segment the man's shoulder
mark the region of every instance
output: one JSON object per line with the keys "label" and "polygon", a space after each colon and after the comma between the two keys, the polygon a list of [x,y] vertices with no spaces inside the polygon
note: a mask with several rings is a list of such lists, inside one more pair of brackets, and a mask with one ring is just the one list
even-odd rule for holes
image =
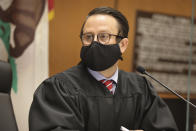
{"label": "man's shoulder", "polygon": [[62,72],[58,73],[57,73],[42,81],[43,82],[39,85],[41,86],[50,85],[55,86],[59,85],[63,85],[63,87],[66,87],[66,85],[70,86],[74,85],[72,84],[80,81],[81,81],[82,77],[83,79],[84,74],[87,74],[85,69],[86,68],[82,67],[83,66],[79,64],[79,65],[74,66]]}
{"label": "man's shoulder", "polygon": [[75,87],[79,87],[77,85],[81,80],[83,77],[81,75],[83,74],[80,72],[85,72],[82,66],[81,68],[81,65],[76,65],[78,66],[74,66],[69,69],[66,70],[62,72],[56,74],[48,78],[41,83],[38,90],[42,89],[47,90],[64,91],[72,93],[76,92],[77,88],[76,90]]}
{"label": "man's shoulder", "polygon": [[54,78],[60,80],[65,80],[65,77],[67,79],[71,78],[73,78],[71,79],[76,78],[85,73],[86,73],[86,69],[82,66],[84,65],[79,64],[77,65],[72,67],[62,72],[56,74],[50,77],[49,79],[53,79]]}

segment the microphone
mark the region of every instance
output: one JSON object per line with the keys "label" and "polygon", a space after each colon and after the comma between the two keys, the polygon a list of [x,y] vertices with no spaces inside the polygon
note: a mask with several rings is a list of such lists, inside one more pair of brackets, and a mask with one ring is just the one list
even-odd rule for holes
{"label": "microphone", "polygon": [[169,88],[158,80],[156,79],[145,70],[142,66],[138,66],[136,69],[139,73],[144,74],[148,76],[154,80],[168,90],[175,95],[181,99],[195,108],[196,108],[196,105],[195,105],[189,101],[188,101],[180,95],[171,89]]}

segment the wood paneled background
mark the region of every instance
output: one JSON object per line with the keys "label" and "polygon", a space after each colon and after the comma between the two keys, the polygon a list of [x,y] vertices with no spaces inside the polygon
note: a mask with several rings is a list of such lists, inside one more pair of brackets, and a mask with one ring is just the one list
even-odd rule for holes
{"label": "wood paneled background", "polygon": [[124,70],[129,72],[132,71],[133,53],[133,45],[135,25],[135,15],[137,10],[141,10],[153,12],[172,14],[172,15],[189,16],[190,18],[192,11],[192,7],[191,0],[55,0],[55,18],[50,22],[49,41],[49,70],[50,76],[59,72],[61,72],[77,64],[80,60],[80,50],[82,45],[79,36],[81,27],[89,11],[96,7],[105,6],[109,6],[117,9],[121,11],[127,18],[129,22],[130,27],[129,38],[129,45],[127,51],[123,55],[124,60],[119,63],[119,67]]}

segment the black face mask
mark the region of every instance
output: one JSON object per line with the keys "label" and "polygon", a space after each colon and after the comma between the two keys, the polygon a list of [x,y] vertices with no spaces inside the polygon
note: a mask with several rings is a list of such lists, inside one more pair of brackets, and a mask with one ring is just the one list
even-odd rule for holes
{"label": "black face mask", "polygon": [[110,67],[116,63],[118,59],[120,59],[122,60],[121,54],[122,56],[122,54],[120,50],[119,44],[104,45],[98,42],[94,41],[88,46],[84,46],[81,48],[81,52],[80,56],[82,60],[83,63],[89,68],[95,71],[102,71]]}

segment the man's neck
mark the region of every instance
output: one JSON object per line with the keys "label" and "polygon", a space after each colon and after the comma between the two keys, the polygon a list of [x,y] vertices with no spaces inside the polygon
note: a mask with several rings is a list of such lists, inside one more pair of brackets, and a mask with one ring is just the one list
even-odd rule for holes
{"label": "man's neck", "polygon": [[113,76],[117,69],[117,63],[115,64],[111,67],[103,71],[99,71],[99,73],[101,73],[104,77],[109,78]]}

